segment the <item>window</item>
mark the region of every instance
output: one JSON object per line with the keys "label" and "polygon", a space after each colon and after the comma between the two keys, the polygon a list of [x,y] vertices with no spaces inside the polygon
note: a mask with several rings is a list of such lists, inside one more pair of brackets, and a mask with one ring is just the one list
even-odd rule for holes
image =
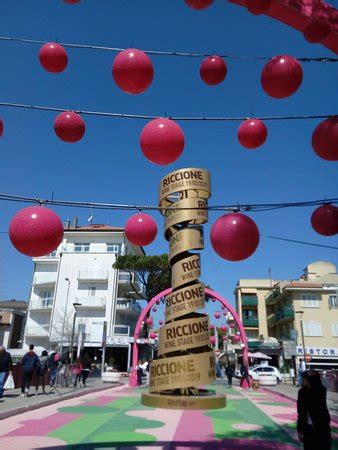
{"label": "window", "polygon": [[329,295],[329,304],[330,308],[338,308],[338,300],[337,295]]}
{"label": "window", "polygon": [[77,252],[89,252],[90,244],[88,243],[75,243],[74,246],[74,251]]}
{"label": "window", "polygon": [[81,323],[79,324],[78,325],[78,333],[85,333],[86,328],[86,324],[82,323]]}
{"label": "window", "polygon": [[50,290],[46,291],[40,291],[40,298],[43,299],[43,302],[45,306],[52,306],[53,302],[54,292]]}
{"label": "window", "polygon": [[121,245],[119,244],[115,244],[107,243],[106,246],[107,252],[117,253],[118,254],[120,253]]}
{"label": "window", "polygon": [[314,322],[311,321],[307,322],[303,322],[303,326],[304,336],[322,336],[322,327],[320,322]]}
{"label": "window", "polygon": [[338,322],[333,322],[331,326],[332,326],[332,335],[336,337],[338,337]]}
{"label": "window", "polygon": [[95,297],[96,293],[96,287],[94,286],[89,286],[89,297]]}
{"label": "window", "polygon": [[311,307],[309,308],[319,307],[319,300],[317,295],[315,294],[302,294],[301,297],[301,306],[304,307]]}

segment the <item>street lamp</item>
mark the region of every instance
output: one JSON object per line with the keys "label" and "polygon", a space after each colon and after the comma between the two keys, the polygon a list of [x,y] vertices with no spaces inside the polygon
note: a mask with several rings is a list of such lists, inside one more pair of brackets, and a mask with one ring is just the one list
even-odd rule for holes
{"label": "street lamp", "polygon": [[71,365],[73,362],[73,354],[74,340],[75,326],[77,311],[76,307],[81,306],[81,303],[79,303],[75,302],[74,304],[73,302],[74,312],[73,321],[71,338],[70,351]]}
{"label": "street lamp", "polygon": [[301,336],[302,340],[303,356],[306,365],[305,350],[305,341],[304,337],[303,322],[302,316],[304,313],[304,311],[295,311],[296,314],[300,314],[300,320]]}
{"label": "street lamp", "polygon": [[63,319],[62,330],[60,346],[60,354],[62,358],[63,347],[64,333],[64,331],[66,318],[68,303],[69,294],[70,286],[70,282],[69,278],[65,278],[65,281],[68,282],[67,292],[66,297],[66,301],[65,306]]}

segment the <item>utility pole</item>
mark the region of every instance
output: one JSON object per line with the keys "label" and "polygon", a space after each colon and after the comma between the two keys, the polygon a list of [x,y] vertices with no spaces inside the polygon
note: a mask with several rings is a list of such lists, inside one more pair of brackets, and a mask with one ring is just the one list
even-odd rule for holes
{"label": "utility pole", "polygon": [[75,309],[79,306],[81,306],[81,303],[73,303],[74,308],[74,312],[73,321],[71,338],[70,349],[70,359],[71,365],[73,362],[73,352],[74,342],[75,326],[77,313],[77,309]]}
{"label": "utility pole", "polygon": [[68,302],[70,286],[70,282],[69,278],[65,278],[65,282],[66,280],[68,283],[66,298],[63,320],[61,337],[60,348],[60,354],[62,358],[63,349],[64,333],[64,331],[66,318],[67,312]]}

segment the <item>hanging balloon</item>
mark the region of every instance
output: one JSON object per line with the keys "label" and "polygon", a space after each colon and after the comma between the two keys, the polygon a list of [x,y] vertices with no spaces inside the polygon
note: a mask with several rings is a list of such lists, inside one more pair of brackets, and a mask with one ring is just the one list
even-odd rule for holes
{"label": "hanging balloon", "polygon": [[238,134],[237,132],[238,139],[242,146],[249,149],[255,149],[263,145],[267,137],[268,132],[266,126],[261,120],[257,119],[247,119],[242,123],[238,129]]}
{"label": "hanging balloon", "polygon": [[227,67],[225,61],[221,57],[216,55],[212,55],[203,60],[200,67],[200,75],[202,80],[207,84],[212,86],[220,84],[226,77],[227,73]]}
{"label": "hanging balloon", "polygon": [[20,210],[16,214],[11,221],[9,229],[9,236],[12,243],[19,252],[31,257],[39,257],[44,256],[56,250],[62,241],[63,237],[63,226],[61,221],[57,215],[51,210],[45,207],[37,206],[31,206]]}
{"label": "hanging balloon", "polygon": [[334,205],[330,204],[324,204],[316,209],[313,213],[311,217],[311,223],[314,230],[318,233],[325,236],[332,236],[338,233],[338,207]]}
{"label": "hanging balloon", "polygon": [[0,118],[0,137],[1,137],[3,136],[4,128],[3,120]]}
{"label": "hanging balloon", "polygon": [[42,67],[47,71],[51,73],[60,73],[64,71],[68,64],[68,56],[66,50],[62,46],[54,42],[50,42],[45,44],[40,48],[39,55],[39,60]]}
{"label": "hanging balloon", "polygon": [[215,336],[210,336],[210,343],[211,345],[215,345],[216,341],[216,340]]}
{"label": "hanging balloon", "polygon": [[214,298],[210,299],[213,301],[211,302],[216,302],[216,299]]}
{"label": "hanging balloon", "polygon": [[330,33],[331,26],[329,20],[324,17],[315,16],[310,18],[303,30],[304,37],[308,42],[313,43],[318,43],[324,40]]}
{"label": "hanging balloon", "polygon": [[140,136],[140,146],[144,156],[152,162],[159,165],[166,165],[172,163],[178,159],[182,153],[184,148],[185,142],[184,134],[181,128],[177,123],[170,119],[164,118],[158,118],[150,121],[143,129]]}
{"label": "hanging balloon", "polygon": [[149,214],[139,213],[134,215],[128,219],[125,225],[125,231],[127,239],[133,244],[137,246],[147,246],[155,240],[157,233],[157,225],[153,218]]}
{"label": "hanging balloon", "polygon": [[209,328],[210,330],[214,330],[215,329],[215,325],[214,324],[210,324]]}
{"label": "hanging balloon", "polygon": [[196,10],[200,10],[205,9],[210,6],[213,2],[213,0],[185,0],[185,3],[191,8]]}
{"label": "hanging balloon", "polygon": [[65,142],[69,143],[73,143],[77,142],[82,139],[85,133],[86,129],[85,123],[80,115],[72,111],[63,112],[57,116],[54,121],[54,130],[56,134],[59,138]]}
{"label": "hanging balloon", "polygon": [[241,338],[240,336],[236,335],[234,336],[233,337],[233,341],[237,343],[240,342]]}
{"label": "hanging balloon", "polygon": [[149,336],[151,339],[155,339],[157,336],[158,335],[154,332],[151,332],[149,335]]}
{"label": "hanging balloon", "polygon": [[230,323],[229,326],[232,330],[233,329],[235,328],[235,324],[234,323]]}
{"label": "hanging balloon", "polygon": [[222,310],[225,310],[225,306],[223,304],[221,307]]}
{"label": "hanging balloon", "polygon": [[154,74],[154,70],[152,62],[148,55],[142,51],[134,48],[129,48],[118,53],[113,62],[112,69],[112,74],[115,82],[122,91],[131,94],[139,94],[145,91],[152,83]]}
{"label": "hanging balloon", "polygon": [[149,326],[152,326],[153,324],[153,319],[150,317],[149,316],[146,320],[146,324]]}
{"label": "hanging balloon", "polygon": [[280,99],[288,97],[295,93],[301,85],[303,78],[303,72],[300,63],[293,57],[286,55],[280,55],[271,59],[264,67],[261,76],[261,83],[264,90],[268,95],[274,98]]}
{"label": "hanging balloon", "polygon": [[75,4],[80,2],[80,0],[62,0],[66,3],[71,4]]}
{"label": "hanging balloon", "polygon": [[163,324],[163,320],[159,320],[159,325],[162,326]]}
{"label": "hanging balloon", "polygon": [[226,311],[222,313],[224,314],[222,315],[227,316],[227,312]]}
{"label": "hanging balloon", "polygon": [[314,150],[318,156],[328,161],[338,161],[338,116],[333,116],[321,122],[316,128],[313,133],[312,138],[312,145]]}
{"label": "hanging balloon", "polygon": [[157,312],[157,308],[155,307],[153,307],[152,310],[153,312]]}
{"label": "hanging balloon", "polygon": [[226,325],[222,325],[221,327],[221,331],[226,332],[228,328]]}
{"label": "hanging balloon", "polygon": [[255,15],[258,15],[263,14],[267,12],[271,4],[271,0],[247,0],[247,7],[248,11]]}
{"label": "hanging balloon", "polygon": [[240,261],[246,259],[254,253],[259,243],[259,231],[254,221],[247,216],[241,213],[230,213],[222,216],[214,223],[211,229],[211,241],[213,248],[218,255],[223,258],[230,261]]}
{"label": "hanging balloon", "polygon": [[229,340],[228,339],[228,337],[226,336],[222,336],[222,340],[225,341]]}
{"label": "hanging balloon", "polygon": [[161,301],[160,303],[160,300],[157,300],[156,303],[156,305],[160,305]]}
{"label": "hanging balloon", "polygon": [[218,319],[222,316],[221,315],[219,312],[215,312],[214,315],[215,318]]}

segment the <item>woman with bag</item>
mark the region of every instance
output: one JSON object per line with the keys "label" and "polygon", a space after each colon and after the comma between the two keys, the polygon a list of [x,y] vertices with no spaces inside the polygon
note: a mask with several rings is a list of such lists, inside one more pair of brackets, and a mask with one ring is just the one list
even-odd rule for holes
{"label": "woman with bag", "polygon": [[78,380],[80,383],[80,388],[81,386],[81,378],[82,368],[81,359],[78,357],[75,362],[75,363],[72,368],[73,384],[74,390],[77,386]]}
{"label": "woman with bag", "polygon": [[[2,399],[3,395],[4,388],[9,389],[14,389],[14,383],[12,373],[13,367],[12,363],[12,359],[10,353],[6,351],[4,346],[0,346],[0,399],[1,397]],[[10,387],[10,382],[13,387]]]}
{"label": "woman with bag", "polygon": [[38,388],[40,384],[40,380],[42,381],[41,382],[43,394],[46,394],[45,389],[45,375],[47,371],[48,367],[48,362],[49,358],[48,354],[46,350],[44,350],[39,358],[37,371],[36,382],[36,390],[35,395],[38,395]]}

